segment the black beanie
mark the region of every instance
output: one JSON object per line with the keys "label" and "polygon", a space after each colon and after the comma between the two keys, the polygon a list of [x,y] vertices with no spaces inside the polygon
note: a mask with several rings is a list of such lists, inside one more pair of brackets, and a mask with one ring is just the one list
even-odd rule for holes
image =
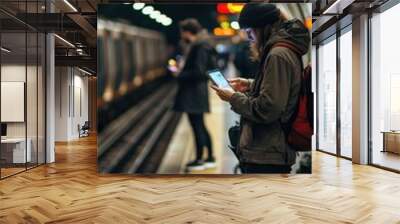
{"label": "black beanie", "polygon": [[241,28],[253,28],[262,27],[269,24],[272,24],[277,21],[280,17],[280,11],[274,4],[264,3],[247,3],[243,8],[241,12],[239,17],[239,21],[238,21]]}

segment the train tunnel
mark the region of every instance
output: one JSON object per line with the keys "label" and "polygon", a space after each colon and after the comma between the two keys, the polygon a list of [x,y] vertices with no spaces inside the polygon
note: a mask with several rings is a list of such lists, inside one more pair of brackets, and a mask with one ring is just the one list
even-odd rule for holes
{"label": "train tunnel", "polygon": [[[187,114],[174,110],[173,107],[179,85],[172,68],[185,56],[185,49],[182,45],[179,26],[180,22],[188,18],[195,18],[208,34],[216,55],[215,69],[220,70],[225,78],[243,77],[251,78],[258,65],[251,58],[249,42],[245,33],[241,31],[238,22],[238,16],[244,4],[240,3],[232,3],[177,5],[136,3],[132,4],[99,5],[97,25],[98,73],[97,93],[98,169],[99,173],[147,173],[170,174],[230,174],[240,172],[237,166],[239,162],[230,148],[228,129],[239,122],[240,116],[231,110],[229,103],[222,101],[212,89],[208,86],[210,112],[205,114],[205,125],[210,135],[216,165],[199,170],[188,170],[186,164],[195,158],[196,141]],[[311,8],[306,4],[277,4],[281,11],[290,19],[297,18],[309,28],[311,23]],[[303,59],[306,64],[310,62],[311,57],[309,53]]]}

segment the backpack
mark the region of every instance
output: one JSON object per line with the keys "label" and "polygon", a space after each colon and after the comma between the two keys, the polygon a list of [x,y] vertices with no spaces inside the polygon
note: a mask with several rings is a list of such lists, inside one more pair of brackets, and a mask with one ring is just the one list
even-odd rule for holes
{"label": "backpack", "polygon": [[312,89],[312,70],[310,65],[308,65],[304,68],[303,66],[301,54],[291,43],[285,42],[279,42],[272,47],[284,47],[289,49],[295,53],[299,58],[302,66],[301,71],[302,71],[301,78],[301,86],[297,105],[296,110],[292,116],[286,124],[282,124],[286,137],[287,142],[291,148],[297,151],[311,151],[311,146],[313,131],[313,123],[314,99]]}

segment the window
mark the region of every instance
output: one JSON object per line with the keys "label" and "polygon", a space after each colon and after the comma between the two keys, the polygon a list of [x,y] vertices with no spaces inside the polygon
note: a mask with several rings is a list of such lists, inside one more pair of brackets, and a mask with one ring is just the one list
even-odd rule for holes
{"label": "window", "polygon": [[395,28],[400,20],[400,5],[397,5],[379,14],[375,14],[371,20],[371,61],[371,87],[370,110],[372,150],[371,158],[373,164],[386,167],[393,169],[400,170],[400,103],[399,99],[400,91],[400,67],[399,58],[400,46],[398,43],[400,36],[400,30]]}
{"label": "window", "polygon": [[352,38],[351,25],[347,29],[343,30],[343,33],[340,37],[340,154],[345,157],[352,158]]}
{"label": "window", "polygon": [[[1,117],[0,121],[2,128],[0,150],[0,178],[4,178],[37,166],[41,164],[45,163],[45,62],[46,55],[45,48],[45,35],[39,31],[28,27],[3,13],[0,13],[0,45],[1,49],[0,66],[0,91],[2,96],[0,98],[0,110],[4,117]],[[18,5],[22,13],[40,13],[44,11],[40,6],[44,5],[45,1],[36,1],[34,2],[19,2]],[[1,1],[0,6],[14,5],[14,3]],[[14,96],[13,100],[10,100],[10,96]]]}
{"label": "window", "polygon": [[336,153],[337,144],[336,139],[336,95],[336,79],[337,75],[336,68],[336,36],[333,36],[326,41],[326,43],[321,44],[318,49],[318,145],[318,149],[332,153]]}

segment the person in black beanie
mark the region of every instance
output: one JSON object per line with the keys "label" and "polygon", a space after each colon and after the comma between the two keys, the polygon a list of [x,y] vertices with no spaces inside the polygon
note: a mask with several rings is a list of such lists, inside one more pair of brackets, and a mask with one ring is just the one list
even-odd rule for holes
{"label": "person in black beanie", "polygon": [[[291,167],[295,162],[296,152],[290,148],[286,141],[283,125],[288,123],[295,112],[300,92],[302,68],[302,61],[301,56],[307,53],[310,45],[310,33],[300,20],[294,19],[289,21],[274,4],[262,3],[247,3],[239,15],[240,28],[245,29],[251,42],[253,57],[259,61],[259,68],[254,80],[240,78],[229,80],[234,90],[220,88],[213,86],[220,98],[225,101],[229,102],[233,111],[241,115],[239,142],[236,151],[240,161],[240,166],[243,173],[290,173]],[[282,46],[282,42],[292,47],[290,48]]]}

